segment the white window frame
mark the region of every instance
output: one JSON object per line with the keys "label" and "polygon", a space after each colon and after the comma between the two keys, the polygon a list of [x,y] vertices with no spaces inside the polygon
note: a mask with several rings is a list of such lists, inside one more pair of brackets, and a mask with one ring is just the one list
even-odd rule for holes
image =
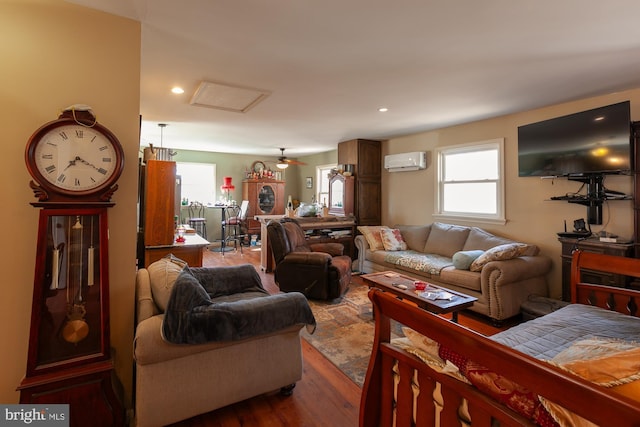
{"label": "white window frame", "polygon": [[177,174],[181,175],[182,183],[182,191],[181,197],[183,198],[187,197],[189,202],[198,201],[206,205],[215,203],[217,197],[216,170],[216,164],[210,163],[184,162],[177,162],[178,169],[181,167],[197,166],[206,166],[208,170],[210,168],[211,174],[207,173],[207,176],[199,178],[199,184],[201,187],[200,194],[207,192],[207,197],[200,197],[195,200],[185,193],[185,186],[184,182],[185,178],[178,170]]}
{"label": "white window frame", "polygon": [[[437,162],[436,197],[434,217],[439,219],[472,220],[475,222],[481,222],[495,224],[506,224],[505,209],[504,157],[504,138],[497,138],[495,139],[452,146],[441,147],[436,149]],[[484,151],[497,150],[498,160],[497,164],[498,170],[498,176],[496,179],[468,181],[470,183],[496,182],[496,214],[485,214],[474,212],[448,212],[444,210],[445,188],[445,159],[447,155]]]}
{"label": "white window frame", "polygon": [[324,202],[328,207],[329,199],[329,192],[328,181],[327,183],[327,187],[326,189],[322,187],[323,179],[323,174],[325,179],[326,179],[329,171],[337,167],[337,164],[327,164],[316,166],[316,191],[315,195],[316,197],[316,201],[321,204]]}

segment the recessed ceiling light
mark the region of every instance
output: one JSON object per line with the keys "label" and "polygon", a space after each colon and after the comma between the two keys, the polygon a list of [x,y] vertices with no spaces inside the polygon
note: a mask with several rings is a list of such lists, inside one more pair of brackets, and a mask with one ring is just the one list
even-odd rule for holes
{"label": "recessed ceiling light", "polygon": [[172,93],[177,94],[182,94],[184,93],[184,89],[180,87],[173,87],[171,90]]}
{"label": "recessed ceiling light", "polygon": [[387,112],[388,110],[388,108],[386,107],[382,107],[378,108],[378,111],[381,112]]}
{"label": "recessed ceiling light", "polygon": [[605,119],[605,117],[603,116],[599,116],[595,118],[594,117],[594,121],[601,121]]}

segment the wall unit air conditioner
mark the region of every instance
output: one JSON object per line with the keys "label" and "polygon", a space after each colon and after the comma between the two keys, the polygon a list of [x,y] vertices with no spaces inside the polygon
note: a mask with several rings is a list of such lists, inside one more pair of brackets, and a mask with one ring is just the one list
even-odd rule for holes
{"label": "wall unit air conditioner", "polygon": [[384,161],[384,168],[390,172],[411,171],[421,170],[426,168],[427,164],[426,152],[407,152],[409,153],[394,154],[385,156]]}

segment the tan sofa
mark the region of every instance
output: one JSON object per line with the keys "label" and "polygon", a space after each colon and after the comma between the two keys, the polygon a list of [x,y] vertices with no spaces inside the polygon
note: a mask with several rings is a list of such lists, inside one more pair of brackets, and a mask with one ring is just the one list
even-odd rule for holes
{"label": "tan sofa", "polygon": [[236,341],[210,342],[203,344],[173,344],[163,340],[162,329],[164,316],[162,307],[166,307],[172,285],[182,268],[169,261],[161,260],[137,272],[136,289],[137,309],[137,324],[134,343],[135,375],[135,409],[136,425],[142,427],[167,425],[267,392],[280,389],[285,394],[290,394],[294,385],[302,377],[302,358],[300,331],[303,325],[299,324],[271,333]]}
{"label": "tan sofa", "polygon": [[473,296],[478,299],[470,309],[487,316],[498,322],[519,314],[521,304],[531,295],[548,296],[548,289],[546,276],[551,267],[551,258],[539,254],[536,246],[517,242],[490,233],[479,228],[437,223],[418,226],[401,225],[383,228],[400,230],[401,239],[407,247],[402,250],[385,250],[384,242],[376,240],[381,227],[358,227],[361,233],[354,240],[359,253],[354,268],[363,273],[386,271],[395,271]]}

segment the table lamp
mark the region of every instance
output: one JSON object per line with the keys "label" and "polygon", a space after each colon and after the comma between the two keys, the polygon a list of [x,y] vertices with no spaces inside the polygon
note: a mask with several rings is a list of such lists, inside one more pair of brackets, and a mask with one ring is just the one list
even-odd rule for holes
{"label": "table lamp", "polygon": [[223,185],[220,187],[222,191],[226,193],[227,203],[231,200],[230,197],[230,191],[235,190],[235,186],[232,183],[232,177],[228,176],[227,176],[223,178]]}

